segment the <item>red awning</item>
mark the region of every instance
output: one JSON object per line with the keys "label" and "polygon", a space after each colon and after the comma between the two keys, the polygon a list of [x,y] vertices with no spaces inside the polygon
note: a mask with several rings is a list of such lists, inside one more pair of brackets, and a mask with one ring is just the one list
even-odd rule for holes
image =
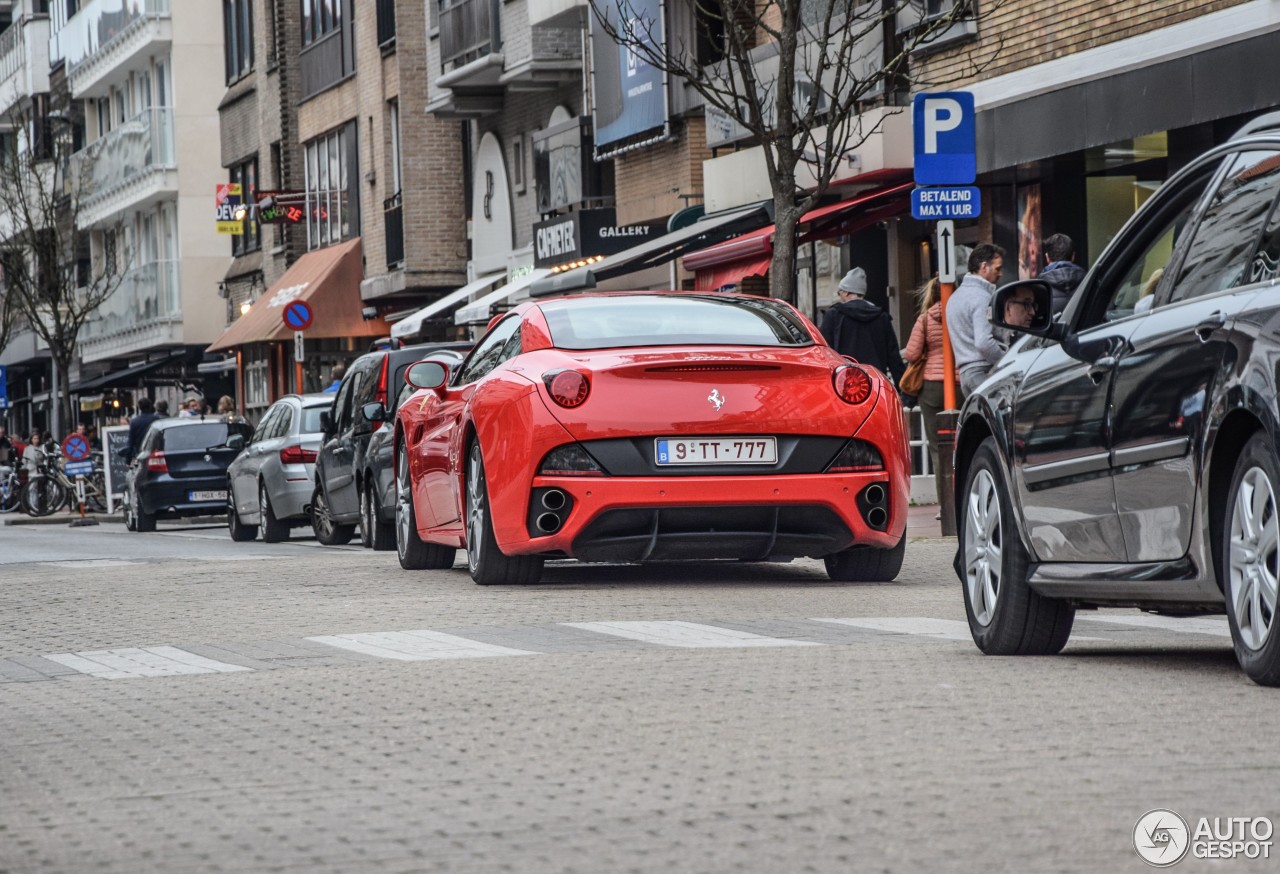
{"label": "red awning", "polygon": [[770,267],[772,259],[771,254],[760,258],[740,260],[726,264],[699,269],[696,273],[695,290],[719,290],[730,285],[740,285],[743,278],[750,276],[765,276]]}
{"label": "red awning", "polygon": [[[798,244],[854,233],[879,221],[902,212],[909,207],[909,196],[915,183],[898,181],[894,184],[865,192],[847,200],[809,210],[799,221]],[[702,272],[708,268],[745,262],[753,264],[772,253],[773,225],[762,229],[687,255],[682,260],[686,269]],[[697,287],[704,288],[700,280]]]}
{"label": "red awning", "polygon": [[388,336],[391,327],[381,318],[367,320],[363,319],[360,286],[363,270],[360,238],[313,251],[301,256],[272,287],[253,305],[249,312],[233,322],[206,351],[218,351],[255,343],[284,341],[292,337],[293,331],[282,322],[283,306],[294,301],[306,301],[313,311],[313,323],[305,332],[308,339]]}

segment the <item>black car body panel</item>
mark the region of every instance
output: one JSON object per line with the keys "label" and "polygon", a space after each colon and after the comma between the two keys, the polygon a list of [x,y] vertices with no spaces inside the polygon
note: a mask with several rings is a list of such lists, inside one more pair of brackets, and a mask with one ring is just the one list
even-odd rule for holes
{"label": "black car body panel", "polygon": [[[458,342],[417,345],[393,350],[379,350],[359,357],[344,376],[337,392],[331,414],[332,427],[323,437],[315,468],[316,486],[323,489],[333,520],[341,524],[356,524],[360,518],[359,495],[370,476],[375,484],[375,495],[382,498],[376,512],[386,521],[394,520],[394,501],[390,500],[391,450],[386,433],[392,430],[387,424],[368,422],[361,409],[365,404],[377,401],[387,406],[397,403],[404,385],[404,373],[412,363],[439,353],[458,357],[471,347],[470,343]],[[391,408],[387,417],[388,422],[394,419],[395,409]]]}
{"label": "black car body panel", "polygon": [[1089,271],[1057,324],[1019,341],[962,408],[956,442],[955,488],[957,512],[965,512],[965,484],[973,455],[986,436],[994,438],[1019,533],[1033,563],[1029,583],[1035,591],[1081,605],[1134,606],[1178,612],[1223,612],[1221,555],[1224,501],[1239,453],[1253,432],[1264,428],[1280,446],[1277,394],[1280,374],[1280,134],[1274,131],[1239,139],[1213,150],[1178,173],[1127,223]]}

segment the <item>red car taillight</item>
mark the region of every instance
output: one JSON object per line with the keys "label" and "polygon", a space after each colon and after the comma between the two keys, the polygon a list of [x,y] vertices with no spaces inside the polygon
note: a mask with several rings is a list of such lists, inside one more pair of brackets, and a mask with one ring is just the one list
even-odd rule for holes
{"label": "red car taillight", "polygon": [[285,464],[315,463],[317,456],[317,451],[305,449],[298,445],[283,447],[279,452],[280,461]]}
{"label": "red car taillight", "polygon": [[559,405],[566,408],[574,408],[581,405],[587,398],[590,392],[590,383],[585,373],[573,370],[556,370],[547,372],[542,376],[552,399]]}
{"label": "red car taillight", "polygon": [[842,401],[854,405],[863,403],[872,396],[874,386],[871,376],[861,367],[854,365],[844,365],[835,370],[833,376],[833,383],[835,391]]}
{"label": "red car taillight", "polygon": [[160,473],[168,473],[169,471],[166,458],[163,451],[153,451],[146,457],[146,469],[151,472]]}
{"label": "red car taillight", "polygon": [[[383,357],[381,369],[377,388],[375,393],[374,400],[380,404],[385,410],[388,406],[387,402],[388,394],[387,390],[388,386],[389,354]],[[371,422],[373,432],[379,430],[384,423],[382,422]],[[314,461],[314,452],[311,460]]]}
{"label": "red car taillight", "polygon": [[852,439],[826,469],[825,473],[854,473],[880,471],[884,470],[884,464],[882,456],[878,449],[872,444],[856,439]]}

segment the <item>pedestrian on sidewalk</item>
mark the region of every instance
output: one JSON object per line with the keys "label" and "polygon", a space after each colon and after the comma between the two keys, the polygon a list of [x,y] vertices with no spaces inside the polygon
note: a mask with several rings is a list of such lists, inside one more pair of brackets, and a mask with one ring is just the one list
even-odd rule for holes
{"label": "pedestrian on sidewalk", "polygon": [[125,462],[132,462],[152,423],[160,417],[156,414],[154,405],[151,399],[143,396],[138,402],[138,413],[129,422],[129,439],[124,455]]}
{"label": "pedestrian on sidewalk", "polygon": [[951,296],[946,311],[946,321],[960,383],[962,397],[967,399],[1005,353],[994,336],[989,317],[991,300],[1002,272],[1005,252],[1002,247],[991,243],[981,243],[973,248],[968,260],[968,271],[957,290]]}
{"label": "pedestrian on sidewalk", "polygon": [[879,307],[864,299],[868,289],[866,273],[861,267],[855,267],[847,273],[838,286],[839,303],[827,309],[822,322],[821,332],[831,346],[842,354],[892,375],[895,385],[899,383],[906,366],[901,355],[891,316]]}
{"label": "pedestrian on sidewalk", "polygon": [[904,359],[911,364],[924,360],[923,384],[917,396],[917,403],[921,410],[932,470],[938,471],[938,452],[936,428],[937,415],[943,409],[945,375],[941,294],[939,279],[935,276],[921,287],[917,293],[920,312],[904,352]]}
{"label": "pedestrian on sidewalk", "polygon": [[1085,271],[1074,262],[1075,250],[1073,240],[1067,234],[1058,233],[1047,238],[1041,243],[1046,265],[1040,273],[1038,278],[1049,284],[1052,291],[1051,319],[1061,313],[1069,301],[1073,293],[1085,276]]}

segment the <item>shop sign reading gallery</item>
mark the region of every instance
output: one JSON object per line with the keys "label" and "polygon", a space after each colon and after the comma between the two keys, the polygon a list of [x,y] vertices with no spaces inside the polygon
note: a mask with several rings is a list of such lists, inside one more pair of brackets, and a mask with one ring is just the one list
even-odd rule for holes
{"label": "shop sign reading gallery", "polygon": [[583,210],[544,221],[534,226],[534,266],[540,268],[553,268],[573,261],[612,255],[651,238],[656,232],[654,226],[646,225],[616,226],[616,212],[612,207]]}

